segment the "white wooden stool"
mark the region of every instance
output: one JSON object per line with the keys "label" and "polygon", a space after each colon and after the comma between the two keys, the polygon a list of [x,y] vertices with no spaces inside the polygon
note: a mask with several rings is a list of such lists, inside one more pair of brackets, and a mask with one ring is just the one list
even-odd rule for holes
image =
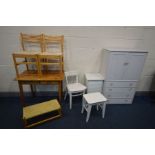
{"label": "white wooden stool", "polygon": [[88,122],[90,115],[92,106],[95,105],[97,106],[97,110],[99,105],[102,109],[102,118],[104,118],[106,106],[106,103],[107,99],[99,92],[94,92],[96,93],[92,93],[84,94],[83,96],[82,109],[81,113],[85,112],[84,111],[84,108],[87,112],[86,122]]}

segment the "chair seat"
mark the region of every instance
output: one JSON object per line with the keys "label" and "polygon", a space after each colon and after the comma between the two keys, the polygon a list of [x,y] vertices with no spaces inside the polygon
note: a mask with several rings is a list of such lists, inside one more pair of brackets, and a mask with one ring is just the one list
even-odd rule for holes
{"label": "chair seat", "polygon": [[68,84],[67,87],[68,91],[71,92],[77,92],[84,91],[86,88],[86,86],[85,86],[80,83],[75,83],[73,84]]}
{"label": "chair seat", "polygon": [[83,96],[87,102],[88,104],[92,104],[100,102],[104,102],[108,100],[99,92],[94,92],[96,93],[92,93],[84,94]]}

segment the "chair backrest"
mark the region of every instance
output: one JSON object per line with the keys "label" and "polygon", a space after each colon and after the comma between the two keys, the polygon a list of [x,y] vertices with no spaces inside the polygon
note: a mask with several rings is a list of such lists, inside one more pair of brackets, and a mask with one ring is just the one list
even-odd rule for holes
{"label": "chair backrest", "polygon": [[59,36],[55,36],[43,35],[43,42],[44,40],[43,47],[43,52],[46,52],[59,53],[63,55],[64,40],[64,36],[63,35]]}
{"label": "chair backrest", "polygon": [[65,77],[67,85],[68,84],[74,83],[78,83],[78,75],[77,71],[67,71],[69,72],[65,72]]}
{"label": "chair backrest", "polygon": [[25,51],[38,51],[42,52],[43,50],[43,34],[37,35],[32,35],[20,33],[21,42],[22,50]]}
{"label": "chair backrest", "polygon": [[38,54],[38,60],[39,68],[39,72],[42,74],[43,71],[47,72],[51,72],[52,74],[52,71],[59,72],[63,73],[61,72],[63,72],[62,55],[54,55],[47,53],[49,54],[40,53],[42,54]]}
{"label": "chair backrest", "polygon": [[[28,71],[32,73],[33,72],[34,74],[34,72],[38,73],[38,65],[37,54],[33,52],[32,53],[28,52],[16,52],[18,53],[13,53],[12,57],[13,55],[14,64],[16,72],[17,77],[20,77],[18,76],[22,73],[20,72]],[[34,65],[36,67],[34,68],[30,68],[30,65]],[[26,66],[26,70],[25,68],[24,66]]]}

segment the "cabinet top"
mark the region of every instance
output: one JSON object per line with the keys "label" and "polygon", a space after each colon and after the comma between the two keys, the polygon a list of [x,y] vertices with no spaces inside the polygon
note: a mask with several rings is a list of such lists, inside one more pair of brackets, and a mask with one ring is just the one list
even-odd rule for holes
{"label": "cabinet top", "polygon": [[144,53],[148,53],[146,50],[138,49],[122,48],[107,48],[109,49],[104,49],[104,51],[111,52],[131,52]]}
{"label": "cabinet top", "polygon": [[95,80],[93,81],[98,80],[104,80],[104,77],[99,73],[86,73],[85,76],[87,80]]}

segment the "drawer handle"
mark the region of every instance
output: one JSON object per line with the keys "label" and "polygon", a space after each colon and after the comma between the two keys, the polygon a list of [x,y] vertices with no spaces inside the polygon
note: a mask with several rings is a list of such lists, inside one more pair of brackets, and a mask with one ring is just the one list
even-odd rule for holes
{"label": "drawer handle", "polygon": [[108,95],[108,97],[111,97],[111,95]]}
{"label": "drawer handle", "polygon": [[113,86],[113,83],[110,83],[111,86]]}
{"label": "drawer handle", "polygon": [[112,91],[112,89],[109,89],[109,91]]}
{"label": "drawer handle", "polygon": [[132,86],[134,84],[131,83],[128,85]]}
{"label": "drawer handle", "polygon": [[125,66],[129,64],[128,62],[125,62],[124,65]]}
{"label": "drawer handle", "polygon": [[127,98],[125,101],[126,102],[128,102]]}

